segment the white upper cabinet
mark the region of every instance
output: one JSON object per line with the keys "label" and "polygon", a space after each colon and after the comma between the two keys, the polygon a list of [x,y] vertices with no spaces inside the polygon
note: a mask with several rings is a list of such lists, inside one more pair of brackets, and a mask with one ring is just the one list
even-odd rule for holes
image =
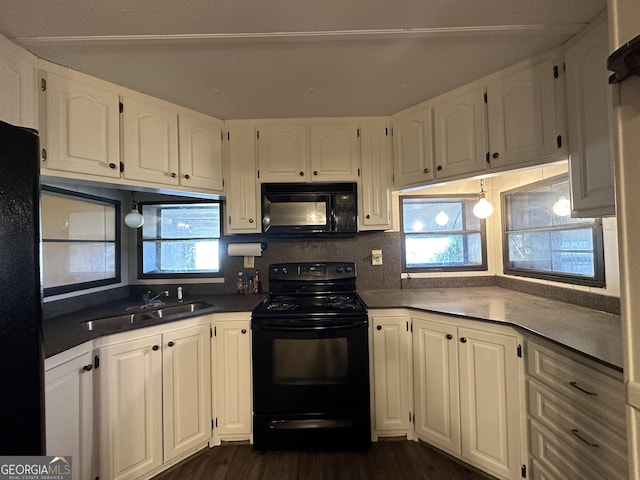
{"label": "white upper cabinet", "polygon": [[149,97],[142,97],[125,95],[122,99],[123,108],[122,115],[123,146],[122,157],[124,168],[123,176],[127,179],[145,181],[163,184],[178,185],[179,160],[178,153],[178,113],[167,104]]}
{"label": "white upper cabinet", "polygon": [[309,155],[308,151],[307,128],[305,124],[290,123],[292,124],[265,124],[257,126],[257,148],[259,179],[262,182],[304,182],[309,180],[308,163]]}
{"label": "white upper cabinet", "polygon": [[119,121],[119,95],[112,85],[82,74],[68,70],[63,73],[42,70],[41,75],[41,101],[43,105],[44,116],[41,120],[42,167],[48,169],[92,175],[102,177],[120,178]]}
{"label": "white upper cabinet", "polygon": [[230,124],[228,133],[227,164],[227,183],[226,187],[227,197],[227,218],[225,222],[225,233],[229,234],[240,233],[260,233],[261,229],[259,197],[260,185],[257,180],[255,133],[254,127],[250,125],[240,125]]}
{"label": "white upper cabinet", "polygon": [[433,165],[434,159],[432,107],[427,105],[422,105],[418,108],[412,108],[392,116],[393,134],[393,182],[396,189],[426,184],[434,179]]}
{"label": "white upper cabinet", "polygon": [[359,230],[383,230],[391,227],[391,203],[392,157],[389,125],[386,121],[368,122],[362,121],[361,126],[361,176],[358,190],[359,196]]}
{"label": "white upper cabinet", "polygon": [[522,63],[507,69],[492,77],[487,84],[487,105],[489,144],[489,164],[491,168],[501,168],[516,165],[543,163],[567,158],[566,142],[563,119],[564,111],[562,107],[564,100],[563,73],[562,62],[550,56],[546,56],[538,60]]}
{"label": "white upper cabinet", "polygon": [[0,86],[0,120],[15,125],[34,128],[38,129],[37,102],[37,58],[25,50],[19,47],[0,35]]}
{"label": "white upper cabinet", "polygon": [[325,182],[330,181],[358,181],[360,158],[358,122],[332,122],[330,123],[311,123],[310,128],[310,145],[311,181]]}
{"label": "white upper cabinet", "polygon": [[180,168],[179,183],[185,187],[193,187],[222,193],[224,189],[223,180],[223,162],[222,139],[224,122],[198,113],[179,110],[179,164]]}
{"label": "white upper cabinet", "polygon": [[567,114],[568,120],[572,209],[572,217],[591,217],[615,214],[614,160],[610,122],[612,111],[611,89],[608,84],[609,73],[606,67],[606,60],[609,53],[606,15],[603,14],[582,33],[568,44],[565,51],[567,91]]}
{"label": "white upper cabinet", "polygon": [[486,163],[486,121],[483,85],[482,86],[464,87],[434,100],[435,163],[435,175],[438,179],[452,177],[483,170]]}

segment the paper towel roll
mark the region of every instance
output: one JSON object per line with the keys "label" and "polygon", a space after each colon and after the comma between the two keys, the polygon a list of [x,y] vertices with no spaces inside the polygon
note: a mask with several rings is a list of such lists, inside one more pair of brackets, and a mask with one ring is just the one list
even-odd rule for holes
{"label": "paper towel roll", "polygon": [[228,244],[228,256],[262,256],[262,247],[260,243],[242,243],[240,244]]}

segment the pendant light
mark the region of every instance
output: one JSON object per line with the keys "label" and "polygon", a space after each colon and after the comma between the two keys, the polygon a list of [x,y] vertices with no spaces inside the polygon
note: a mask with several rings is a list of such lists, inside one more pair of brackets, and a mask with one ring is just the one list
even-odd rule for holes
{"label": "pendant light", "polygon": [[443,211],[445,210],[441,210],[440,213],[436,214],[435,221],[437,225],[442,226],[446,225],[449,221],[449,216]]}
{"label": "pendant light", "polygon": [[560,196],[558,200],[554,204],[552,208],[553,212],[558,216],[569,216],[571,212],[571,205],[569,200],[564,196]]}
{"label": "pendant light", "polygon": [[482,178],[480,181],[481,190],[480,194],[480,198],[473,208],[473,213],[477,218],[484,219],[489,217],[493,212],[494,208],[492,204],[485,198],[484,185],[484,181]]}
{"label": "pendant light", "polygon": [[132,208],[130,212],[125,215],[124,220],[125,224],[129,227],[135,229],[140,228],[144,223],[144,219],[143,215],[139,213],[138,209],[138,205],[135,198],[135,193],[133,192],[131,193],[132,201]]}

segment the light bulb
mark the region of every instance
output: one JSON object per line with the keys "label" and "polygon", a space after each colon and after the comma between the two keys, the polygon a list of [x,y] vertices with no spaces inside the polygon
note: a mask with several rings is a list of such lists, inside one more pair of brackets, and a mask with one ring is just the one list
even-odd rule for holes
{"label": "light bulb", "polygon": [[446,225],[448,223],[449,219],[448,215],[447,215],[442,209],[440,213],[436,215],[435,220],[436,224],[442,226]]}
{"label": "light bulb", "polygon": [[136,210],[132,208],[131,212],[127,213],[124,219],[125,224],[129,227],[135,229],[141,227],[144,223],[144,219],[143,215]]}
{"label": "light bulb", "polygon": [[570,215],[571,211],[571,207],[570,202],[566,197],[562,196],[553,204],[552,209],[555,214],[559,216],[566,216]]}
{"label": "light bulb", "polygon": [[484,219],[489,217],[493,212],[494,209],[492,204],[482,195],[480,199],[473,208],[473,214],[478,218]]}

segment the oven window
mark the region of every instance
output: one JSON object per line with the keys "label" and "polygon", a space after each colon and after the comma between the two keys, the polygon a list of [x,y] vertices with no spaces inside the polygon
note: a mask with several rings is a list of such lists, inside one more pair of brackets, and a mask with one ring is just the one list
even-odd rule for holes
{"label": "oven window", "polygon": [[274,367],[274,383],[282,385],[325,385],[346,383],[348,379],[348,342],[346,337],[339,338],[319,339],[274,339],[273,343]]}
{"label": "oven window", "polygon": [[327,222],[326,212],[327,206],[326,202],[295,202],[276,202],[270,204],[271,220],[271,226],[278,226],[316,225],[325,225]]}

